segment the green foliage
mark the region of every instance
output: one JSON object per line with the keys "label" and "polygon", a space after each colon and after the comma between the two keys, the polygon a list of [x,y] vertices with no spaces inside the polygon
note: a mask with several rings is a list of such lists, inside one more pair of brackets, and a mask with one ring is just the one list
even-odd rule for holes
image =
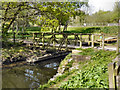
{"label": "green foliage", "polygon": [[84,66],[79,71],[75,72],[75,75],[67,81],[63,82],[62,83],[60,87],[61,88],[108,88],[108,71],[107,67],[108,65],[112,60],[116,56],[114,51],[102,51],[104,50],[97,51],[99,50],[94,51],[93,49],[82,49],[83,52],[81,53],[89,53],[85,55],[90,55],[92,56],[90,61],[86,61],[86,65],[84,61],[83,64],[81,61],[80,66]]}
{"label": "green foliage", "polygon": [[[11,27],[12,32],[13,32],[17,32],[21,30],[21,26],[23,30],[22,29],[22,33],[27,33],[24,30],[26,29],[27,31],[26,27],[29,27],[31,23],[31,25],[37,25],[41,27],[41,31],[50,31],[54,32],[56,31],[58,26],[61,25],[67,26],[65,25],[67,25],[70,18],[71,17],[82,14],[84,13],[81,13],[80,8],[84,5],[88,6],[87,5],[87,2],[33,2],[35,3],[27,2],[2,2],[2,15],[3,19],[2,26],[2,40],[3,38],[5,42],[9,37],[7,37],[7,34],[11,32],[9,32]],[[17,30],[14,29],[17,28]]]}
{"label": "green foliage", "polygon": [[117,34],[118,32],[119,26],[111,26],[109,27],[101,27],[100,33],[101,32],[108,34]]}
{"label": "green foliage", "polygon": [[114,11],[104,11],[100,10],[97,12],[91,15],[86,15],[86,20],[85,18],[86,23],[98,23],[96,24],[100,23],[104,25],[107,23],[118,23],[120,16],[120,2],[115,2],[115,4],[113,10]]}
{"label": "green foliage", "polygon": [[[80,48],[76,50],[81,50],[83,51],[79,54],[82,55],[87,55],[91,56],[91,60],[83,62],[79,62],[80,69],[79,70],[75,70],[75,69],[69,72],[66,72],[62,74],[63,75],[57,77],[54,81],[48,81],[48,83],[44,85],[40,85],[40,89],[41,87],[42,89],[47,87],[47,88],[51,86],[52,84],[53,86],[58,83],[59,83],[59,87],[57,87],[62,89],[65,88],[65,89],[72,88],[104,88],[108,89],[109,88],[108,83],[108,71],[107,67],[110,62],[112,62],[112,58],[113,60],[116,56],[115,51],[107,51],[99,50],[95,50],[91,48],[85,49]],[[66,60],[71,58],[71,55],[70,54],[65,58],[66,59],[62,61],[61,65],[65,63]],[[70,75],[72,74],[72,77],[70,78],[66,81],[61,81],[63,80]],[[68,65],[66,66],[70,66],[69,64],[70,64],[69,62]]]}

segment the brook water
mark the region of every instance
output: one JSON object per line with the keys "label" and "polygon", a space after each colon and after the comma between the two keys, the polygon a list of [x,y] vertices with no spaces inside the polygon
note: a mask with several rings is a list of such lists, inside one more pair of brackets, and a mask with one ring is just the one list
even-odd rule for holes
{"label": "brook water", "polygon": [[2,88],[35,88],[40,87],[38,86],[46,83],[47,83],[48,80],[54,76],[52,75],[55,75],[57,71],[59,65],[62,59],[63,61],[64,57],[60,57],[60,58],[53,59],[40,62],[33,65],[24,65],[10,68],[4,69],[2,71]]}

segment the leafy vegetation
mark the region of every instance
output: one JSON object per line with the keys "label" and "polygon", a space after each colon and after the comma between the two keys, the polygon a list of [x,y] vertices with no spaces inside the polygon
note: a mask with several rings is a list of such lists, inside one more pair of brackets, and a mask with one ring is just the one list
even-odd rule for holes
{"label": "leafy vegetation", "polygon": [[24,28],[29,27],[31,26],[29,25],[37,25],[41,27],[41,30],[45,31],[48,30],[53,32],[56,31],[56,30],[59,25],[59,31],[62,24],[64,27],[63,31],[64,30],[67,28],[69,19],[78,15],[84,15],[85,13],[79,9],[84,5],[85,6],[87,6],[87,2],[33,2],[2,2],[2,15],[3,19],[2,28],[2,35],[3,39],[6,39],[7,37],[6,33],[7,34],[10,28],[12,28],[12,32],[19,31],[20,27],[22,27],[24,33]]}
{"label": "leafy vegetation", "polygon": [[100,50],[100,51],[97,50],[95,51],[91,49],[86,49],[84,50],[85,49],[81,50],[84,51],[80,54],[85,55],[90,55],[92,56],[90,61],[82,62],[78,63],[81,65],[79,66],[82,66],[81,70],[80,70],[76,72],[75,71],[75,76],[74,76],[70,79],[67,81],[62,83],[60,87],[63,88],[108,88],[108,72],[107,67],[108,65],[115,57],[116,56],[114,50],[113,52]]}
{"label": "leafy vegetation", "polygon": [[[92,59],[82,62],[77,63],[79,64],[79,69],[77,70],[73,70],[71,74],[71,70],[70,72],[66,71],[62,76],[58,77],[53,81],[52,82],[50,81],[44,86],[44,85],[42,86],[41,84],[40,88],[50,87],[52,86],[50,85],[55,86],[53,85],[59,83],[58,89],[59,88],[109,88],[108,83],[108,71],[107,67],[110,62],[112,62],[112,58],[113,60],[116,56],[115,51],[108,51],[98,50],[94,50],[90,48],[86,49],[81,49],[81,48],[77,50],[82,50],[82,52],[78,54],[83,55],[90,55]],[[74,75],[66,81],[64,81],[65,78],[71,75],[72,74]],[[65,59],[63,64],[61,64],[62,66],[65,62]],[[50,83],[50,82],[52,83],[51,85]],[[69,72],[70,74],[68,74]],[[52,88],[54,88],[53,86]]]}

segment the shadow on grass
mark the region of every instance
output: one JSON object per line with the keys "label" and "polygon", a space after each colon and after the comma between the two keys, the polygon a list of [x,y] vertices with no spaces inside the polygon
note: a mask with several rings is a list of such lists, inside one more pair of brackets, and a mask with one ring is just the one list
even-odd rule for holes
{"label": "shadow on grass", "polygon": [[98,33],[100,31],[100,27],[85,27],[81,28],[75,28],[74,30],[74,28],[68,31],[64,31],[64,33],[93,33],[97,31]]}

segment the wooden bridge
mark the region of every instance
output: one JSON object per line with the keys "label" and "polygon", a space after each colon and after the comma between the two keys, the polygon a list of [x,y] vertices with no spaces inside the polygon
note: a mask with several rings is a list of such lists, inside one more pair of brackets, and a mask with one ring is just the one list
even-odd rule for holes
{"label": "wooden bridge", "polygon": [[104,34],[96,34],[86,33],[88,34],[84,33],[30,33],[32,34],[28,34],[31,36],[27,36],[23,35],[24,40],[23,38],[25,44],[30,45],[32,44],[36,46],[49,47],[57,48],[58,50],[62,50],[60,49],[65,48],[67,50],[71,48],[81,48],[85,45],[87,45],[87,47],[95,47],[95,44],[98,44],[100,48],[101,47],[103,50],[104,48],[104,43],[105,41]]}
{"label": "wooden bridge", "polygon": [[112,35],[109,36],[104,34],[100,34],[84,33],[18,33],[18,35],[16,34],[12,35],[14,36],[12,37],[14,42],[22,42],[28,46],[33,45],[36,47],[41,47],[42,45],[42,48],[47,48],[52,47],[56,49],[61,50],[63,49],[66,50],[78,48],[95,48],[109,50],[117,50],[116,46],[111,48],[112,47],[109,47],[105,46],[105,43],[112,42],[117,42],[117,37],[115,36],[110,36]]}

